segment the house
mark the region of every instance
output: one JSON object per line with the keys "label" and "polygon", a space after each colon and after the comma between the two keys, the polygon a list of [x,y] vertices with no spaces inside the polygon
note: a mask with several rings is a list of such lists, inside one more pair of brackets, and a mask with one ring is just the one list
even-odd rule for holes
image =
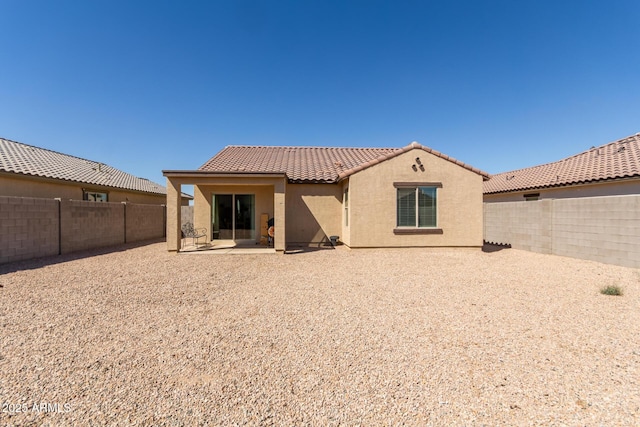
{"label": "house", "polygon": [[177,196],[183,185],[194,185],[194,226],[208,228],[208,241],[225,240],[259,243],[265,238],[266,218],[274,220],[274,249],[284,252],[287,247],[327,244],[332,236],[337,236],[344,245],[354,248],[389,247],[479,247],[483,244],[482,227],[482,184],[489,174],[415,142],[403,148],[272,147],[264,146],[228,146],[196,170],[167,170],[162,172],[167,178],[167,242],[169,251],[177,251],[180,247],[180,203]]}
{"label": "house", "polygon": [[484,184],[484,201],[488,203],[534,200],[640,194],[640,133],[597,147],[585,151],[556,162],[531,167],[493,175]]}
{"label": "house", "polygon": [[[129,202],[141,204],[166,204],[166,189],[162,186],[143,178],[139,178],[100,162],[85,159],[5,139],[0,138],[0,196],[51,198],[112,202]],[[191,196],[183,194],[180,203],[188,206]]]}

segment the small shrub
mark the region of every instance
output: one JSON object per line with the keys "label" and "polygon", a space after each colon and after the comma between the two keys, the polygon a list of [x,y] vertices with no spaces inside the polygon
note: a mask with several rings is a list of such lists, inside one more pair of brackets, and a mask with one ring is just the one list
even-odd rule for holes
{"label": "small shrub", "polygon": [[623,293],[622,289],[618,286],[612,285],[604,287],[599,291],[603,294],[608,295],[621,296]]}

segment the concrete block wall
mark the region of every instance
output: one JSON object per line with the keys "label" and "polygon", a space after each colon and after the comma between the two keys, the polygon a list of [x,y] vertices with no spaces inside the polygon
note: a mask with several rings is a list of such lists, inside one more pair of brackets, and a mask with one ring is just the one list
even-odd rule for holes
{"label": "concrete block wall", "polygon": [[125,219],[125,205],[121,203],[92,202],[72,200],[61,200],[61,241],[62,253],[68,253],[77,251],[97,248],[125,243],[124,223]]}
{"label": "concrete block wall", "polygon": [[193,226],[194,222],[194,206],[181,206],[181,226],[186,224],[187,223],[191,223]]}
{"label": "concrete block wall", "polygon": [[591,260],[636,268],[640,268],[640,195],[625,195],[621,196],[593,197],[566,199],[549,199],[538,201],[523,202],[484,203],[484,240],[490,243],[509,244],[514,248]]}
{"label": "concrete block wall", "polygon": [[0,263],[11,262],[67,253],[162,237],[166,235],[166,206],[123,203],[107,203],[69,200],[11,197],[0,196]]}
{"label": "concrete block wall", "polygon": [[134,204],[126,203],[126,243],[147,240],[164,236],[165,228],[165,210],[164,206],[158,205],[148,205]]}
{"label": "concrete block wall", "polygon": [[552,253],[551,218],[552,212],[550,199],[534,203],[530,202],[512,202],[484,204],[484,240],[490,243],[505,244],[511,244],[514,248],[549,254]]}
{"label": "concrete block wall", "polygon": [[53,199],[43,199],[0,196],[0,263],[5,263],[59,254],[59,233],[58,202]]}
{"label": "concrete block wall", "polygon": [[599,197],[576,199],[554,199],[554,214],[552,227],[554,231],[553,245],[555,254],[576,257],[625,266],[640,268],[640,196],[636,195],[624,196]]}

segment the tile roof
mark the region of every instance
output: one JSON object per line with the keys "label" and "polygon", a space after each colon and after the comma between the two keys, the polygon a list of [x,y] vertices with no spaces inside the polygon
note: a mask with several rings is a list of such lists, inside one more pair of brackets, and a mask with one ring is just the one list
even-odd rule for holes
{"label": "tile roof", "polygon": [[640,133],[597,147],[593,147],[586,151],[556,162],[536,166],[493,175],[488,181],[484,182],[484,193],[487,194],[561,186],[607,180],[635,177],[640,178]]}
{"label": "tile roof", "polygon": [[160,185],[143,178],[139,178],[102,163],[81,158],[13,141],[0,138],[0,172],[6,172],[90,184],[143,192],[159,194],[166,194],[166,188]]}
{"label": "tile roof", "polygon": [[198,169],[202,171],[221,173],[285,173],[291,182],[311,182],[334,183],[354,173],[413,149],[420,149],[447,160],[488,178],[488,174],[415,142],[403,148],[352,148],[281,146],[227,146]]}

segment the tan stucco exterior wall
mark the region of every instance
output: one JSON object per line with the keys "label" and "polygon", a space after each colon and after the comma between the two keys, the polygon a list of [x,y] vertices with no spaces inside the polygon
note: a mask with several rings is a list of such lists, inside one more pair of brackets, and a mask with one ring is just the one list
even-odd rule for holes
{"label": "tan stucco exterior wall", "polygon": [[[352,245],[351,244],[350,234],[351,214],[351,210],[350,193],[347,197],[347,200],[345,200],[345,191],[349,189],[349,180],[347,177],[342,183],[341,190],[342,194],[341,219],[341,226],[342,232],[339,234],[340,238],[340,242],[348,246]],[[345,204],[347,208],[345,212]]]}
{"label": "tan stucco exterior wall", "polygon": [[82,200],[82,187],[65,183],[32,179],[20,179],[8,176],[0,176],[0,195],[14,197],[56,198]]}
{"label": "tan stucco exterior wall", "polygon": [[524,194],[540,193],[539,200],[550,199],[592,197],[596,197],[640,194],[640,179],[625,180],[577,185],[573,185],[564,187],[541,189],[534,189],[530,190],[505,193],[485,194],[483,198],[486,203],[524,201]]}
{"label": "tan stucco exterior wall", "polygon": [[194,226],[198,228],[207,228],[207,241],[211,241],[212,237],[212,196],[215,194],[255,194],[255,232],[256,242],[260,242],[260,216],[264,213],[268,214],[269,218],[274,218],[274,185],[194,185]]}
{"label": "tan stucco exterior wall", "polygon": [[181,214],[182,210],[180,198],[182,181],[179,179],[173,179],[167,178],[166,183],[167,192],[166,233],[167,249],[170,251],[179,251],[181,244]]}
{"label": "tan stucco exterior wall", "polygon": [[286,224],[287,230],[287,245],[329,244],[329,236],[336,235],[341,235],[342,186],[338,184],[288,184],[286,198],[287,220]]}
{"label": "tan stucco exterior wall", "polygon": [[274,247],[276,251],[281,252],[285,251],[286,237],[286,229],[285,194],[287,185],[284,176],[273,175],[265,176],[245,176],[233,175],[225,176],[202,174],[193,174],[189,171],[165,172],[167,179],[167,247],[169,251],[179,251],[181,244],[181,207],[178,195],[183,185],[194,185],[194,226],[199,227],[207,227],[208,242],[212,238],[211,223],[211,195],[216,193],[239,194],[256,194],[256,241],[260,240],[260,214],[266,213],[275,218],[275,230]]}
{"label": "tan stucco exterior wall", "polygon": [[108,202],[128,202],[142,204],[155,204],[160,205],[166,203],[166,196],[149,194],[115,189],[110,187],[96,186],[78,183],[74,184],[62,181],[34,178],[29,177],[19,178],[12,176],[0,175],[0,195],[14,197],[55,198],[78,200],[83,200],[83,188],[93,191],[108,193]]}
{"label": "tan stucco exterior wall", "polygon": [[[109,202],[122,202],[127,201],[132,203],[145,204],[155,204],[159,205],[166,204],[166,195],[158,195],[158,196],[128,192],[119,191],[113,190],[108,191],[108,198]],[[184,205],[184,199],[183,202]]]}
{"label": "tan stucco exterior wall", "polygon": [[[348,237],[342,241],[354,248],[367,247],[481,247],[483,242],[483,225],[482,176],[442,158],[438,157],[419,149],[414,149],[374,166],[352,175],[349,180],[349,210],[350,216]],[[443,187],[437,189],[437,228],[442,229],[442,234],[394,235],[396,224],[396,189],[393,182],[441,182]],[[416,162],[418,156],[424,168],[424,172],[419,168]]]}

